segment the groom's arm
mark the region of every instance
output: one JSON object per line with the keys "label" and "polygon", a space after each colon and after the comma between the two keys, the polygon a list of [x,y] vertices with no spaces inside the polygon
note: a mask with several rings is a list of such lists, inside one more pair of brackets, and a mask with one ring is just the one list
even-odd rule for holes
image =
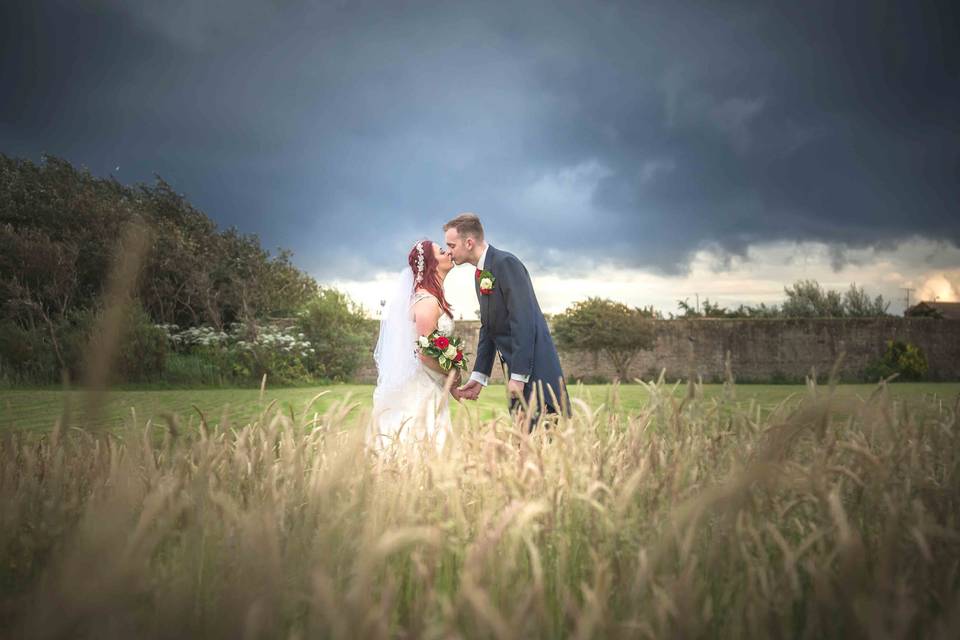
{"label": "groom's arm", "polygon": [[475,380],[485,386],[488,384],[493,364],[496,349],[495,344],[486,327],[481,325],[479,333],[477,352],[474,369],[470,377],[471,380]]}
{"label": "groom's arm", "polygon": [[503,275],[499,279],[503,284],[502,292],[509,316],[509,323],[513,346],[510,378],[527,383],[533,368],[536,327],[535,297],[529,275],[525,268],[517,258],[511,256],[503,261],[501,269]]}

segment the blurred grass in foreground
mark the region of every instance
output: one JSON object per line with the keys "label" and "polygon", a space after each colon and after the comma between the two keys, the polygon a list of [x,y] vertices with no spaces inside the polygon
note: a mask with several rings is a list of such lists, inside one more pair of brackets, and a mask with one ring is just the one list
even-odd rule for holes
{"label": "blurred grass in foreground", "polygon": [[953,637],[960,620],[960,404],[956,399],[917,394],[897,403],[886,385],[860,395],[810,384],[795,401],[761,411],[762,402],[745,401],[751,387],[709,389],[649,385],[632,410],[602,410],[599,403],[624,404],[633,387],[609,387],[604,398],[576,398],[573,417],[526,437],[501,416],[493,421],[460,411],[451,447],[438,455],[432,447],[395,448],[377,456],[363,448],[364,408],[327,393],[322,413],[301,404],[298,411],[267,404],[252,423],[188,429],[175,417],[149,423],[140,411],[123,429],[93,432],[60,426],[50,432],[3,430],[0,438],[0,626],[20,637],[163,638],[616,637]]}

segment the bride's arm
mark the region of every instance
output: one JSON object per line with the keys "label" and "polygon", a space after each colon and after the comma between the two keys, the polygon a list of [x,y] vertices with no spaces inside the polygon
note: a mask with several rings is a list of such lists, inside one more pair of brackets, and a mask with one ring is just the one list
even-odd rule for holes
{"label": "bride's arm", "polygon": [[[413,308],[414,312],[417,336],[429,336],[437,327],[441,311],[439,306],[433,298],[427,298],[416,303]],[[429,368],[445,376],[452,372],[454,377],[454,389],[459,383],[460,374],[458,369],[452,368],[450,372],[444,371],[440,366],[437,360],[429,356],[418,354],[421,362]]]}

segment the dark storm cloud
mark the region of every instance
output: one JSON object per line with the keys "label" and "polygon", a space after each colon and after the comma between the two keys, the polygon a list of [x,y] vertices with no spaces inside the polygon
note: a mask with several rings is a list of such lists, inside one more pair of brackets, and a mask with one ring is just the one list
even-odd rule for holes
{"label": "dark storm cloud", "polygon": [[222,224],[260,233],[268,246],[292,246],[301,264],[323,278],[350,277],[391,265],[420,234],[440,238],[440,224],[459,210],[480,212],[493,240],[550,269],[601,260],[670,272],[683,271],[693,250],[710,246],[722,257],[743,254],[751,244],[780,240],[813,240],[833,243],[835,264],[843,264],[845,247],[893,244],[914,234],[959,243],[957,199],[960,194],[960,65],[952,36],[960,25],[947,3],[899,2],[707,3],[366,3],[254,2],[160,3],[156,2],[16,3],[4,7],[0,152],[33,157],[46,150],[129,183],[159,173]]}

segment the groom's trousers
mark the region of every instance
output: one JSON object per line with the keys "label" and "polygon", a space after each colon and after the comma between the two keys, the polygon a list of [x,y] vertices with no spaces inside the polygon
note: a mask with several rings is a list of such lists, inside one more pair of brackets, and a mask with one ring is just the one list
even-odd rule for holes
{"label": "groom's trousers", "polygon": [[[539,422],[541,417],[541,413],[544,406],[548,415],[558,413],[555,407],[548,402],[540,403],[539,393],[535,390],[529,407],[532,411],[532,417],[529,424],[529,432],[532,432],[535,427]],[[514,415],[523,410],[524,402],[515,396],[511,396],[508,402],[508,409],[510,414]],[[505,363],[501,355],[499,358],[505,382],[509,380],[509,373]],[[545,389],[543,393],[549,393]],[[530,398],[524,398],[525,402]],[[549,425],[549,422],[544,423]]]}

